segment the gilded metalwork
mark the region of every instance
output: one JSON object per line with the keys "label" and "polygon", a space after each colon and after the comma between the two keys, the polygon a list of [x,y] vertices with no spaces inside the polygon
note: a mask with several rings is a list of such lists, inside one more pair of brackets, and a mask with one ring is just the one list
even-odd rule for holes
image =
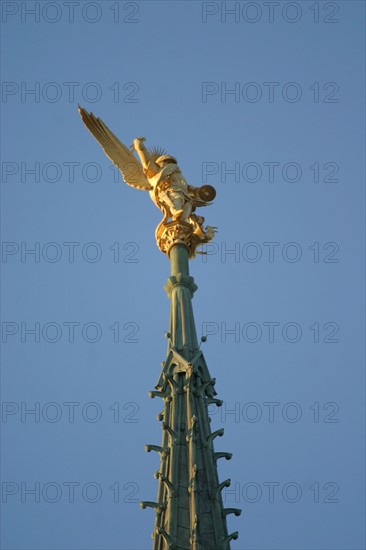
{"label": "gilded metalwork", "polygon": [[[145,138],[135,138],[130,148],[126,147],[111,131],[103,121],[79,106],[79,111],[85,125],[101,145],[105,153],[119,169],[125,182],[130,186],[140,190],[148,191],[153,202],[163,213],[164,217],[156,229],[156,241],[158,246],[163,253],[168,254],[172,244],[185,242],[188,247],[190,258],[195,256],[197,247],[212,240],[215,234],[216,226],[204,226],[205,218],[194,213],[196,208],[210,205],[216,194],[215,189],[209,185],[198,187],[189,185],[183,175],[178,165],[175,157],[165,154],[164,150],[160,148],[147,149],[144,144]],[[138,154],[139,160],[134,156],[133,151]]]}

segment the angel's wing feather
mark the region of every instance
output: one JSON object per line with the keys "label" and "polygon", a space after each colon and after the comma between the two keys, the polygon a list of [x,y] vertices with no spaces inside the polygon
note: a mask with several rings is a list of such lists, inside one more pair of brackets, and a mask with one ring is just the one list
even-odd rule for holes
{"label": "angel's wing feather", "polygon": [[120,141],[109,129],[100,118],[95,117],[93,113],[89,113],[83,108],[79,106],[79,110],[82,120],[88,129],[99,143],[107,156],[119,169],[125,182],[132,187],[143,190],[150,190],[151,187],[143,171],[142,166],[130,150],[124,145]]}

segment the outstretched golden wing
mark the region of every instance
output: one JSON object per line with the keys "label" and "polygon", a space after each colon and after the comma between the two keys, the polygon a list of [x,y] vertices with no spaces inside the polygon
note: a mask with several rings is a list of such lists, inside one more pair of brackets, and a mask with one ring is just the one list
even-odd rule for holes
{"label": "outstretched golden wing", "polygon": [[79,112],[84,123],[88,129],[100,144],[108,158],[117,166],[120,171],[125,182],[132,187],[143,190],[150,190],[151,187],[143,171],[142,166],[130,150],[124,145],[118,139],[109,129],[100,118],[95,117],[93,113],[89,113],[83,108],[79,107]]}

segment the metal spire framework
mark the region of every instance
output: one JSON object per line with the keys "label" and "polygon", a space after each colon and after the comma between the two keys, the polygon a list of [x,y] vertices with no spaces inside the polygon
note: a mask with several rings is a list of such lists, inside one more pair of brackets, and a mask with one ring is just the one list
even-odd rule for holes
{"label": "metal spire framework", "polygon": [[160,466],[155,476],[158,480],[158,491],[157,502],[140,502],[141,508],[152,507],[155,511],[155,526],[153,534],[153,550],[229,550],[231,539],[237,539],[238,531],[228,535],[226,516],[230,514],[240,515],[241,510],[233,508],[224,509],[221,490],[231,484],[229,479],[219,482],[216,461],[221,458],[231,459],[232,453],[214,451],[214,439],[224,433],[223,428],[211,433],[208,406],[213,403],[220,407],[223,402],[215,398],[215,379],[211,378],[203,355],[198,344],[191,300],[197,287],[189,273],[189,256],[194,256],[191,227],[183,221],[173,221],[157,241],[161,250],[170,256],[171,274],[165,287],[170,301],[170,322],[167,357],[162,366],[162,370],[154,391],[149,392],[150,398],[160,397],[164,403],[164,410],[158,415],[163,431],[161,445],[145,445],[146,452],[155,451],[160,454]]}

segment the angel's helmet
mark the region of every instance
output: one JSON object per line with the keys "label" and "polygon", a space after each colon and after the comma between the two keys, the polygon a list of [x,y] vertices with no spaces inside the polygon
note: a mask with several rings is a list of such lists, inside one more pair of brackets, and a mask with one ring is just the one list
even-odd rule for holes
{"label": "angel's helmet", "polygon": [[162,167],[166,165],[172,163],[177,164],[177,160],[175,157],[168,155],[160,155],[155,161],[155,163]]}

